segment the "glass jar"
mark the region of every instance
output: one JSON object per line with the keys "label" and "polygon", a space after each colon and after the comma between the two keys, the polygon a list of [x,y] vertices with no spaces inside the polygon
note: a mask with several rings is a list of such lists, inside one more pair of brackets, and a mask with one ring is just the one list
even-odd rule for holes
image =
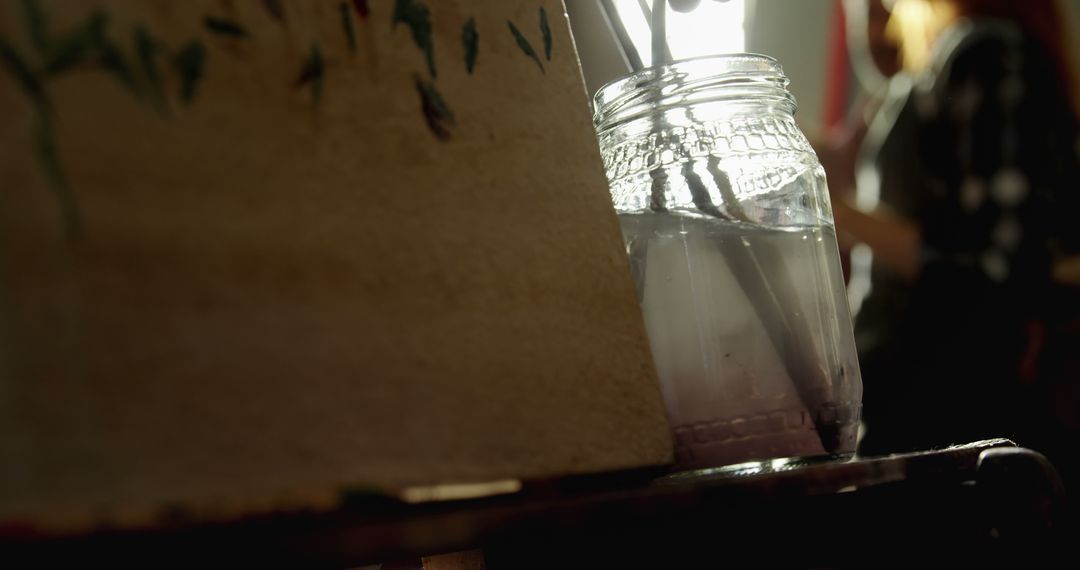
{"label": "glass jar", "polygon": [[612,197],[620,222],[674,437],[677,467],[704,467],[775,458],[853,454],[863,392],[824,171],[793,117],[796,106],[779,63],[769,57],[743,54],[692,59],[638,72],[605,85],[596,95],[594,119]]}

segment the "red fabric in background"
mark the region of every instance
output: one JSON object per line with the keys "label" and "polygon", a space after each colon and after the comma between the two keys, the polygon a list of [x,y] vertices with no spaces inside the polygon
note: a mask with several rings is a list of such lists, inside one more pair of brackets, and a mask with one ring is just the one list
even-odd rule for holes
{"label": "red fabric in background", "polygon": [[850,95],[850,70],[846,31],[846,24],[842,0],[834,0],[833,14],[828,41],[826,63],[824,125],[826,130],[830,130],[842,124],[847,112]]}
{"label": "red fabric in background", "polygon": [[[823,117],[823,130],[826,136],[832,136],[838,128],[843,129],[850,101],[851,76],[846,31],[846,21],[841,0],[835,0],[827,47],[825,90]],[[841,264],[844,282],[848,282],[850,278],[850,258],[849,251],[841,251]]]}

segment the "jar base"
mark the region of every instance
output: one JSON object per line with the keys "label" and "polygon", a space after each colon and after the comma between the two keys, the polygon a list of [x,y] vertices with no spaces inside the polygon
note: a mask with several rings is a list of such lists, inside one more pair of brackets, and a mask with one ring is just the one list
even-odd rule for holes
{"label": "jar base", "polygon": [[785,457],[750,461],[713,467],[695,468],[680,471],[663,476],[654,481],[654,485],[678,485],[695,482],[727,479],[773,473],[778,473],[811,466],[829,463],[844,463],[854,459],[856,453],[852,451],[843,453]]}
{"label": "jar base", "polygon": [[[849,454],[855,451],[859,422],[854,419],[857,414],[847,414],[839,421],[822,422],[819,427],[808,421],[808,416],[801,411],[789,410],[756,415],[727,421],[718,420],[677,426],[673,431],[675,443],[675,468],[679,470],[710,468],[756,461],[770,461],[774,458],[803,458]],[[800,420],[785,421],[789,416]],[[858,406],[844,406],[846,410]]]}

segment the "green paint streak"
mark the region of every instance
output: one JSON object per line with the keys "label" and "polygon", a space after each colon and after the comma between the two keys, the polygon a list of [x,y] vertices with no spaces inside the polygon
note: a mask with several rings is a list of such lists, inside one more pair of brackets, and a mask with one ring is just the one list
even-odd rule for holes
{"label": "green paint streak", "polygon": [[421,86],[426,96],[431,103],[434,109],[442,119],[451,124],[455,124],[454,114],[435,87],[433,82],[423,81]]}
{"label": "green paint streak", "polygon": [[247,30],[232,20],[207,16],[203,19],[204,27],[210,32],[222,36],[236,38],[244,38],[248,36]]}
{"label": "green paint streak", "polygon": [[456,122],[453,113],[432,82],[423,80],[418,76],[414,75],[415,85],[421,97],[422,111],[429,128],[438,139],[444,141],[449,140],[451,134],[448,127]]}
{"label": "green paint streak", "polygon": [[141,99],[142,93],[131,65],[117,45],[105,35],[105,25],[103,24],[92,37],[94,46],[98,53],[98,62],[103,69],[136,97]]}
{"label": "green paint streak", "polygon": [[310,54],[302,69],[295,83],[298,87],[310,84],[311,88],[312,102],[313,106],[318,106],[321,99],[323,88],[323,82],[325,71],[324,61],[318,44],[313,44],[311,50]]}
{"label": "green paint streak", "polygon": [[156,40],[152,37],[146,29],[141,26],[137,26],[134,31],[134,39],[140,68],[144,76],[152,82],[156,84],[160,82],[160,75],[156,63],[156,57],[159,51],[160,47]]}
{"label": "green paint streak", "polygon": [[285,12],[280,0],[263,0],[262,3],[266,11],[277,21],[283,23],[285,22]]}
{"label": "green paint streak", "polygon": [[[0,67],[8,73],[34,105],[36,118],[32,138],[37,161],[48,186],[59,204],[66,236],[70,240],[78,237],[82,230],[81,215],[77,199],[64,172],[57,146],[52,109],[43,81],[80,64],[95,64],[138,98],[144,100],[148,98],[162,111],[166,106],[162,74],[157,61],[165,49],[143,26],[136,26],[132,31],[137,61],[133,65],[118,46],[107,35],[108,19],[104,11],[95,11],[81,24],[59,37],[50,41],[46,28],[46,17],[35,0],[24,0],[22,4],[25,24],[32,43],[40,54],[40,67],[31,66],[4,38],[0,37]],[[192,101],[205,64],[206,52],[201,44],[191,41],[175,55],[172,62],[181,79],[181,98],[186,104]],[[240,27],[207,18],[207,25],[221,33],[235,36],[245,34]],[[316,84],[313,88],[317,99],[321,84]],[[316,48],[315,53],[321,69],[321,59]]]}
{"label": "green paint streak", "polygon": [[24,25],[29,36],[32,44],[37,51],[42,54],[46,52],[49,42],[46,30],[47,22],[45,15],[40,6],[37,0],[23,0],[21,3],[21,9]]}
{"label": "green paint streak", "polygon": [[318,45],[313,45],[310,62],[313,69],[312,92],[312,103],[316,106],[320,103],[322,95],[324,82],[324,62]]}
{"label": "green paint streak", "polygon": [[[67,239],[72,240],[81,234],[81,220],[77,202],[64,173],[56,146],[51,105],[40,77],[11,45],[0,37],[0,62],[34,104],[35,116],[33,135],[33,146],[39,166],[47,185],[57,201]],[[32,41],[39,52],[46,56],[46,64],[52,59],[48,53],[51,49],[45,35],[43,15],[35,2],[27,1],[23,5]],[[59,45],[66,51],[67,42],[61,41]]]}
{"label": "green paint streak", "polygon": [[0,62],[19,87],[35,106],[39,113],[48,113],[51,109],[51,104],[42,84],[37,76],[22,57],[4,38],[0,38]]}
{"label": "green paint streak", "polygon": [[206,50],[198,41],[191,41],[178,51],[173,58],[173,65],[180,77],[180,99],[185,104],[190,104],[194,99],[199,82],[202,77],[206,58]]}
{"label": "green paint streak", "polygon": [[347,2],[340,2],[339,7],[340,17],[350,51],[354,54],[357,50],[357,44],[355,31],[352,20],[350,8]]}
{"label": "green paint streak", "polygon": [[51,43],[45,53],[43,68],[45,74],[51,76],[88,61],[94,51],[98,42],[97,38],[103,37],[107,19],[103,12],[95,11],[81,24],[65,35],[58,41]]}
{"label": "green paint streak", "polygon": [[527,39],[511,21],[507,20],[508,25],[511,33],[514,37],[518,46],[524,54],[533,59],[540,69],[542,73],[546,73],[539,57]]}
{"label": "green paint streak", "polygon": [[143,26],[137,26],[134,31],[134,38],[139,66],[146,84],[146,93],[159,112],[165,112],[165,95],[161,76],[157,64],[157,57],[162,48]]}
{"label": "green paint streak", "polygon": [[34,105],[35,119],[33,138],[34,148],[40,168],[44,175],[48,186],[57,199],[68,239],[74,239],[79,235],[81,223],[77,204],[63,171],[56,147],[52,123],[52,108],[41,82],[17,51],[4,39],[0,37],[0,62]]}
{"label": "green paint streak", "polygon": [[107,36],[108,18],[104,12],[95,11],[81,24],[58,40],[45,46],[42,70],[46,76],[54,76],[75,66],[89,62],[95,62],[107,73],[138,98],[143,98],[142,90],[132,66],[120,48]]}
{"label": "green paint streak", "polygon": [[416,0],[396,0],[393,14],[392,27],[396,28],[399,22],[409,27],[414,43],[425,55],[429,72],[432,77],[437,76],[434,60],[434,48],[432,36],[432,28],[430,18],[430,10],[426,5]]}
{"label": "green paint streak", "polygon": [[476,23],[474,18],[470,18],[464,26],[462,32],[462,40],[465,52],[465,61],[467,72],[472,75],[475,65],[478,54],[478,44],[479,36],[476,27]]}
{"label": "green paint streak", "polygon": [[552,34],[544,7],[542,5],[539,9],[540,29],[542,36],[545,58],[547,61],[551,61],[552,39]]}
{"label": "green paint streak", "polygon": [[76,239],[81,233],[81,217],[76,197],[70,186],[64,173],[56,146],[51,115],[39,111],[34,131],[34,143],[40,168],[45,175],[46,180],[58,203],[61,213],[66,237],[70,240]]}

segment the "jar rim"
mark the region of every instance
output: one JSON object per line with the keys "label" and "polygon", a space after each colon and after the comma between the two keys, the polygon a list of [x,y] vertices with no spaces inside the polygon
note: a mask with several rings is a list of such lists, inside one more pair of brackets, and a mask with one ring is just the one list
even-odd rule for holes
{"label": "jar rim", "polygon": [[794,98],[787,89],[789,82],[779,62],[771,56],[751,53],[735,53],[682,59],[664,65],[651,67],[622,76],[602,86],[594,96],[594,126],[599,130],[652,113],[661,108],[724,100],[736,102],[753,100],[769,102],[787,112],[794,113],[796,106]]}

